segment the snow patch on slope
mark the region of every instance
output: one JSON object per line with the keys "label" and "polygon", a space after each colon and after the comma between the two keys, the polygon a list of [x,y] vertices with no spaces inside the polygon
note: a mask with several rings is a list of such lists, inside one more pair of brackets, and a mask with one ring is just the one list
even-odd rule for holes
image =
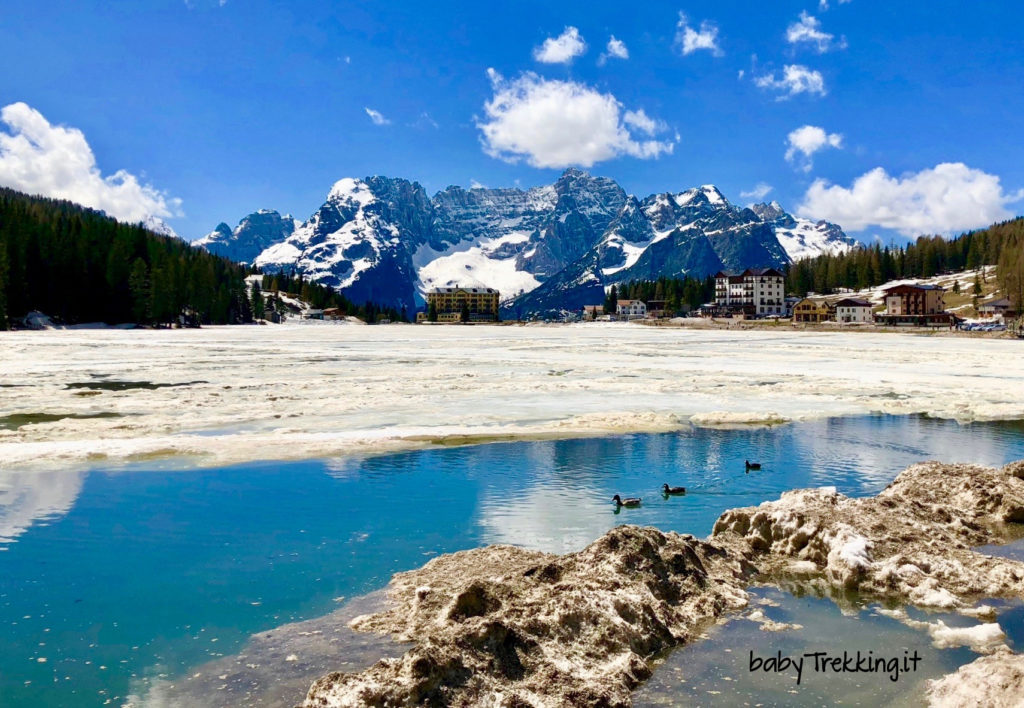
{"label": "snow patch on slope", "polygon": [[495,288],[505,297],[531,291],[540,285],[540,281],[532,274],[517,267],[517,253],[499,249],[512,245],[526,244],[531,234],[525,232],[512,232],[498,238],[480,238],[455,244],[451,249],[439,252],[426,245],[419,247],[412,258],[419,275],[419,289],[422,295],[432,288],[458,286]]}
{"label": "snow patch on slope", "polygon": [[804,219],[796,219],[796,225],[790,228],[775,226],[775,234],[788,256],[794,261],[826,254],[838,254],[847,252],[853,247],[853,243],[836,240],[830,227],[826,222],[814,222]]}

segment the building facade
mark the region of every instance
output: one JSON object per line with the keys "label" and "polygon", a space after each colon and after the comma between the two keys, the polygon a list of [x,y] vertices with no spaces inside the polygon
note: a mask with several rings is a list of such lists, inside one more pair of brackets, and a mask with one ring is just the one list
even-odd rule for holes
{"label": "building facade", "polygon": [[853,298],[845,298],[835,303],[835,320],[840,323],[873,323],[873,309],[872,305],[869,301]]}
{"label": "building facade", "polygon": [[784,285],[784,275],[775,268],[748,269],[739,274],[720,272],[715,275],[715,304],[731,313],[760,317],[771,316],[784,316],[786,312]]}
{"label": "building facade", "polygon": [[621,299],[617,301],[616,314],[621,317],[632,318],[641,318],[646,316],[647,312],[646,304],[642,300],[626,299]]}
{"label": "building facade", "polygon": [[833,320],[835,315],[835,310],[831,304],[824,298],[815,298],[810,297],[800,300],[793,308],[793,323],[819,323]]}
{"label": "building facade", "polygon": [[[468,310],[469,321],[493,321],[498,319],[500,291],[491,288],[455,287],[443,287],[430,290],[427,294],[427,319],[431,310],[436,310],[438,322],[462,322],[463,312]],[[421,321],[418,315],[417,320]]]}
{"label": "building facade", "polygon": [[1008,298],[998,298],[978,305],[978,312],[982,317],[1007,316],[1011,317],[1016,314],[1011,302]]}
{"label": "building facade", "polygon": [[952,320],[951,314],[945,312],[944,297],[944,289],[934,285],[902,284],[885,289],[884,294],[885,311],[876,316],[876,322],[891,325],[949,325]]}
{"label": "building facade", "polygon": [[651,318],[660,318],[665,317],[669,314],[667,311],[667,301],[663,300],[650,300],[646,302],[647,316]]}
{"label": "building facade", "polygon": [[884,294],[886,310],[885,314],[897,316],[918,316],[938,314],[944,312],[944,289],[934,285],[903,284],[885,289]]}

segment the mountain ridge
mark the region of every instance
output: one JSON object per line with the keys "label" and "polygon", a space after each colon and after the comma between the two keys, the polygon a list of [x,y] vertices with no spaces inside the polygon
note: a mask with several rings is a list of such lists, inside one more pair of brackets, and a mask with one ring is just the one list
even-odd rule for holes
{"label": "mountain ridge", "polygon": [[856,245],[837,225],[793,217],[776,202],[741,207],[731,204],[713,184],[675,192],[665,192],[638,198],[610,179],[570,167],[552,184],[527,189],[448,186],[431,197],[418,182],[388,177],[344,178],[334,183],[323,205],[302,224],[268,209],[246,216],[234,230],[223,223],[195,245],[224,255],[232,251],[267,272],[293,270],[336,289],[357,302],[366,299],[415,309],[429,288],[456,285],[496,287],[506,301],[522,297],[515,310],[532,314],[575,308],[576,293],[585,292],[587,298],[613,283],[664,276],[703,276],[722,269],[739,270],[749,267],[783,267],[796,259],[829,252],[845,252]]}

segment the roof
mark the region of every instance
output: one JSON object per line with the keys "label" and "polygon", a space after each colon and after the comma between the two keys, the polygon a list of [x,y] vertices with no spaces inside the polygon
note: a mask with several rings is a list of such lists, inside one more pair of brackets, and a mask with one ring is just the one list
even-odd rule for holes
{"label": "roof", "polygon": [[980,304],[979,307],[1002,307],[1009,308],[1011,304],[1008,298],[1001,298],[989,301]]}
{"label": "roof", "polygon": [[828,307],[832,307],[833,305],[829,300],[824,297],[805,297],[800,300],[796,305],[798,306],[806,302],[814,305],[819,307],[823,305]]}
{"label": "roof", "polygon": [[866,307],[871,308],[873,307],[872,303],[866,300],[854,298],[845,298],[835,303],[836,306],[853,307]]}
{"label": "roof", "polygon": [[752,269],[748,268],[740,275],[747,276],[761,276],[759,277],[769,276],[784,277],[781,272],[773,268],[764,268]]}
{"label": "roof", "polygon": [[933,290],[944,291],[944,288],[936,285],[927,284],[908,284],[904,283],[886,288],[882,291],[886,293],[904,291],[928,291]]}
{"label": "roof", "polygon": [[465,287],[441,287],[431,289],[427,294],[445,294],[459,292],[464,292],[476,294],[498,294],[498,290],[491,288]]}
{"label": "roof", "polygon": [[637,303],[643,304],[643,301],[636,299],[621,299],[617,301],[617,305],[631,305]]}

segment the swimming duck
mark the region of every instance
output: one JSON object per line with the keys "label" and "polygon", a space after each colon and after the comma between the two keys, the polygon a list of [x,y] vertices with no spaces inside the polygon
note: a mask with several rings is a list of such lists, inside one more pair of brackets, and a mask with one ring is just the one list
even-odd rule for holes
{"label": "swimming duck", "polygon": [[745,466],[747,470],[761,470],[761,463],[753,463],[748,460],[745,461]]}
{"label": "swimming duck", "polygon": [[615,502],[617,506],[632,507],[637,507],[641,505],[641,498],[627,498],[623,499],[617,494],[611,499]]}
{"label": "swimming duck", "polygon": [[681,495],[686,493],[686,488],[681,486],[671,487],[667,483],[662,486],[663,494],[670,495]]}

